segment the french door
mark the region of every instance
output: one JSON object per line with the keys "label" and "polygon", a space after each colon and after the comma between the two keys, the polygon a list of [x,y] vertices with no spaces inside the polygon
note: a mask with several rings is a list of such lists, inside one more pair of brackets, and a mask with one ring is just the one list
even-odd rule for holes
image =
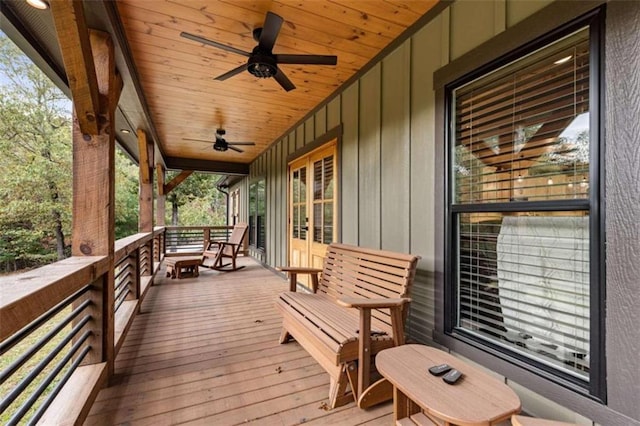
{"label": "french door", "polygon": [[[338,189],[336,147],[336,139],[304,156],[289,163],[289,265],[303,267],[314,267],[321,268],[327,245],[337,240],[337,199]],[[308,277],[299,274],[298,280],[309,287]]]}

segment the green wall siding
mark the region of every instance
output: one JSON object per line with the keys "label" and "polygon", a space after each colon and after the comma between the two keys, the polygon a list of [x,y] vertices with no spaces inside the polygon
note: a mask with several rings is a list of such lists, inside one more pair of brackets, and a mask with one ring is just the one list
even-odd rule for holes
{"label": "green wall siding", "polygon": [[[339,209],[339,239],[345,243],[414,253],[422,257],[415,283],[408,325],[410,336],[417,341],[430,343],[434,326],[434,207],[443,201],[434,199],[435,187],[442,184],[445,177],[434,175],[436,131],[442,131],[441,122],[436,127],[435,94],[433,88],[433,73],[452,60],[460,57],[546,6],[550,0],[480,0],[455,2],[371,68],[357,81],[348,86],[279,140],[251,165],[250,177],[238,185],[247,195],[248,181],[258,176],[267,176],[268,202],[267,257],[251,252],[271,266],[287,264],[287,157],[341,124],[342,128],[339,150],[340,178]],[[524,409],[536,415],[591,425],[592,421],[505,378],[520,395]],[[638,405],[617,403],[621,410],[632,414]],[[568,400],[556,394],[549,394],[547,398]],[[618,392],[615,397],[622,398],[624,392]]]}

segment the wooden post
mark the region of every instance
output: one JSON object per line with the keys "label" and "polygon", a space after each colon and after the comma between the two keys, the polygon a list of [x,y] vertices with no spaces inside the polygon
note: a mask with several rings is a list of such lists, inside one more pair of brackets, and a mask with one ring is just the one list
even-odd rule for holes
{"label": "wooden post", "polygon": [[164,192],[165,178],[165,170],[162,164],[158,163],[156,166],[157,182],[157,193],[156,226],[165,226],[165,204],[166,196]]}
{"label": "wooden post", "polygon": [[148,141],[147,136],[144,130],[138,129],[137,134],[138,138],[139,158],[139,232],[153,232],[153,175],[152,171],[153,157],[153,144]]}
{"label": "wooden post", "polygon": [[[122,81],[116,72],[113,45],[108,34],[90,30],[90,44],[100,100],[97,120],[98,130],[96,134],[83,133],[78,110],[74,107],[73,134],[73,208],[72,255],[77,256],[107,255],[110,263],[107,274],[92,283],[89,296],[94,302],[89,310],[93,318],[93,335],[90,342],[93,349],[83,361],[87,364],[106,362],[109,377],[113,375],[114,365],[114,280],[115,174],[115,111],[122,86]],[[80,114],[86,115],[83,110]]]}

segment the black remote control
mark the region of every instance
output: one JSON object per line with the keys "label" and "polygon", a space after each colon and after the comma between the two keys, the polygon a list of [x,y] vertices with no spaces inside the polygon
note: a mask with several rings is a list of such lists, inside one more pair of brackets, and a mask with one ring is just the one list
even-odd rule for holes
{"label": "black remote control", "polygon": [[439,364],[441,365],[436,365],[429,368],[429,372],[433,375],[436,376],[440,376],[446,373],[451,370],[452,367],[447,364]]}
{"label": "black remote control", "polygon": [[443,378],[443,382],[444,381],[448,384],[452,385],[456,383],[463,375],[461,372],[455,369],[453,369],[447,373]]}

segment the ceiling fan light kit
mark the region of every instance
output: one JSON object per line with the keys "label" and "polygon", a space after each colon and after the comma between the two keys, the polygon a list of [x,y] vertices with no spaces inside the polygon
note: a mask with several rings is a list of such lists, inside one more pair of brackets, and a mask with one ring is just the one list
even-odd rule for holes
{"label": "ceiling fan light kit", "polygon": [[258,43],[251,53],[189,33],[181,32],[182,37],[205,44],[233,53],[248,57],[247,63],[239,66],[215,78],[216,80],[223,81],[246,70],[255,77],[262,78],[274,78],[285,91],[295,90],[295,86],[279,68],[277,64],[316,65],[337,65],[337,57],[332,55],[273,54],[272,50],[284,21],[282,17],[271,12],[267,12],[263,28],[254,28],[253,37]]}

